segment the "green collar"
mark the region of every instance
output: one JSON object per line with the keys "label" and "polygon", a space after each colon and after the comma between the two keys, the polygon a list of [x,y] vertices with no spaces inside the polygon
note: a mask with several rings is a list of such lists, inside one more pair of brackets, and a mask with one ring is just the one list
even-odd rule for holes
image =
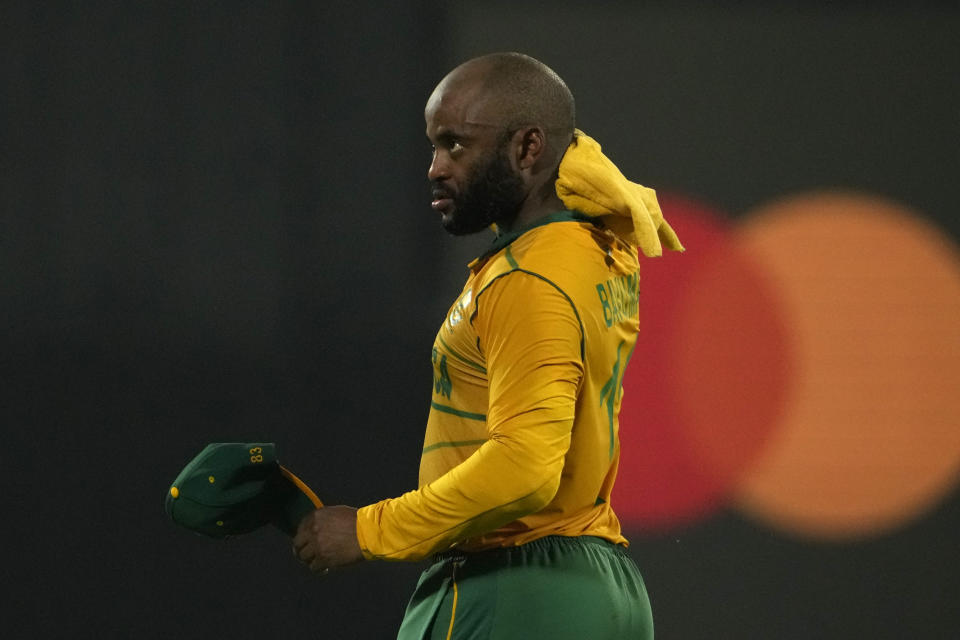
{"label": "green collar", "polygon": [[480,262],[485,260],[506,247],[526,232],[537,227],[556,222],[576,221],[589,222],[596,225],[599,221],[578,211],[564,210],[542,216],[528,226],[515,230],[499,234],[495,238],[489,249],[474,262]]}

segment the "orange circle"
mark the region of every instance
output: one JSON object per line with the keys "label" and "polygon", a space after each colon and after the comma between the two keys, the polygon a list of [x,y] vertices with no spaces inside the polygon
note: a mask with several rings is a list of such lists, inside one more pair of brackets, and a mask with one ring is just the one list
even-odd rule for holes
{"label": "orange circle", "polygon": [[737,244],[763,266],[777,292],[786,322],[794,375],[780,421],[761,454],[740,481],[735,498],[740,509],[787,531],[824,538],[846,538],[882,532],[902,524],[930,508],[955,486],[960,470],[960,257],[954,244],[912,211],[872,196],[838,193],[821,193],[782,200],[758,210],[737,233]]}

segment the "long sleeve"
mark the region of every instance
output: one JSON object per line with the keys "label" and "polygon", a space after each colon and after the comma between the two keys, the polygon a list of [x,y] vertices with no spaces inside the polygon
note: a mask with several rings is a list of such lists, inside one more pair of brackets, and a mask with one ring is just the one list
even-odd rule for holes
{"label": "long sleeve", "polygon": [[556,494],[570,441],[578,390],[583,376],[582,350],[583,330],[572,302],[556,285],[538,275],[518,270],[496,279],[477,295],[471,321],[487,377],[489,390],[485,426],[485,441],[464,461],[417,490],[358,510],[358,539],[367,557],[397,560],[417,560],[467,539],[490,531],[546,507]]}

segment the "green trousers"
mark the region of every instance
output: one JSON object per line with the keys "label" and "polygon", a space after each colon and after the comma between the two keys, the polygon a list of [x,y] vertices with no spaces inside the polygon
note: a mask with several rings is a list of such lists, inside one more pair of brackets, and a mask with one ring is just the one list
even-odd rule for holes
{"label": "green trousers", "polygon": [[444,553],[422,574],[408,607],[397,640],[606,640],[652,640],[653,622],[647,591],[636,565],[624,549],[599,538],[549,536],[521,546],[473,553]]}

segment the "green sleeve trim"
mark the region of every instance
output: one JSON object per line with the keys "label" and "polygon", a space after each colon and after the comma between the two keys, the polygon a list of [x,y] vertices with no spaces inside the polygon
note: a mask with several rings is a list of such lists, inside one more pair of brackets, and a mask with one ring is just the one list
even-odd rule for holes
{"label": "green sleeve trim", "polygon": [[480,421],[486,421],[486,415],[484,414],[467,412],[445,405],[440,404],[434,401],[431,401],[431,407],[436,410],[446,413],[469,419]]}
{"label": "green sleeve trim", "polygon": [[504,277],[513,273],[524,273],[538,278],[554,287],[567,300],[577,319],[581,334],[580,347],[580,354],[581,360],[585,360],[585,330],[579,313],[574,303],[568,294],[554,282],[542,275],[535,272],[518,268],[512,270],[499,275],[492,279],[476,296],[473,306],[473,311],[470,317],[470,322],[472,323],[479,310],[479,306],[480,296],[499,279]]}
{"label": "green sleeve trim", "polygon": [[460,447],[480,445],[488,441],[485,439],[479,439],[477,440],[455,441],[448,441],[438,442],[423,448],[422,454],[425,454],[436,449],[451,447]]}
{"label": "green sleeve trim", "polygon": [[483,373],[486,374],[487,372],[486,368],[479,364],[463,356],[453,349],[443,340],[442,336],[438,335],[438,340],[442,345],[453,357],[474,369]]}

